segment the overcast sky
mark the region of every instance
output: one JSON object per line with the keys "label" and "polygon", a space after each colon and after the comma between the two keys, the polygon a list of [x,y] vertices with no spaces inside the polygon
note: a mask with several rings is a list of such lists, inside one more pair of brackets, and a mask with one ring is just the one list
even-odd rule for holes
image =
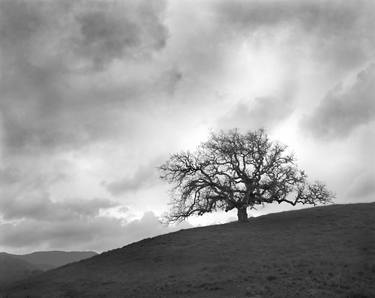
{"label": "overcast sky", "polygon": [[[136,1],[31,1],[1,0],[0,8],[0,251],[23,253],[41,249],[86,250],[100,251],[122,246],[136,240],[192,225],[218,223],[234,219],[235,213],[211,215],[193,219],[178,227],[165,227],[158,222],[158,217],[168,210],[169,186],[159,180],[157,168],[171,153],[194,148],[207,137],[210,130],[227,129],[237,127],[244,131],[265,127],[273,139],[288,145],[311,180],[321,179],[337,195],[336,203],[373,202],[375,190],[374,152],[375,140],[375,1],[342,0],[278,1],[157,1],[142,0]],[[271,206],[249,212],[254,216],[287,208]]]}

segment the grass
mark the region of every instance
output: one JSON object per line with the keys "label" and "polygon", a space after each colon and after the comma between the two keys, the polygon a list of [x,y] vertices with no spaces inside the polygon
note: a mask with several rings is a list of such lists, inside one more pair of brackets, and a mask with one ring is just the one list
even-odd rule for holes
{"label": "grass", "polygon": [[246,224],[233,223],[190,229],[148,239],[115,250],[109,251],[93,258],[52,270],[37,277],[18,283],[3,291],[3,297],[353,297],[375,297],[375,203],[367,204],[336,205],[272,214],[252,219]]}

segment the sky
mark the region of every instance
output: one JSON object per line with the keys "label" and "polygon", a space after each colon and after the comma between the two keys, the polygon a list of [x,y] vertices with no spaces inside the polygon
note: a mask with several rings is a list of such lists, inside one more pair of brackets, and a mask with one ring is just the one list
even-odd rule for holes
{"label": "sky", "polygon": [[[1,0],[0,5],[0,252],[25,253],[37,250],[88,250],[105,251],[148,237],[194,226],[228,222],[236,218],[235,211],[192,218],[182,224],[166,226],[158,220],[170,207],[170,186],[160,180],[157,168],[173,153],[185,150],[193,150],[214,131],[238,128],[243,132],[264,127],[273,140],[286,144],[295,155],[299,166],[306,171],[310,179],[323,181],[336,196],[335,203],[373,202],[375,191],[375,172],[374,168],[375,134],[375,2],[371,0],[310,0],[260,1],[230,0],[197,1],[189,0],[49,1]],[[249,211],[251,216],[286,210],[291,207],[270,205]]]}

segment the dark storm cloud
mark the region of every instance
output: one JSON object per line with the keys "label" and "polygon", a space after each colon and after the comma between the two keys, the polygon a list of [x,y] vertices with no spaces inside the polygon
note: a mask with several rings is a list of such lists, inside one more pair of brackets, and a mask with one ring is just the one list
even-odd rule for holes
{"label": "dark storm cloud", "polygon": [[245,129],[257,129],[261,127],[268,129],[272,128],[283,120],[290,116],[293,111],[294,107],[293,101],[291,97],[283,99],[268,96],[270,97],[258,97],[251,103],[246,104],[242,103],[237,104],[233,110],[219,120],[217,124],[221,128],[229,129],[235,127]]}
{"label": "dark storm cloud", "polygon": [[121,115],[120,111],[125,108],[127,102],[138,99],[140,95],[153,87],[154,82],[145,80],[141,77],[116,85],[110,77],[103,74],[114,62],[124,62],[146,64],[152,60],[152,54],[164,48],[167,38],[167,29],[163,24],[165,1],[139,1],[135,3],[131,1],[95,2],[88,1],[76,2],[69,1],[53,2],[1,1],[0,6],[0,61],[1,65],[0,88],[0,103],[4,145],[10,152],[33,148],[38,148],[39,152],[53,148],[62,147],[66,149],[91,142],[96,139],[116,134]]}
{"label": "dark storm cloud", "polygon": [[314,0],[302,1],[297,0],[287,1],[252,1],[239,0],[235,1],[214,1],[215,9],[220,23],[230,32],[235,35],[239,34],[255,40],[259,32],[266,32],[275,37],[280,35],[281,30],[287,30],[288,36],[287,43],[298,50],[295,54],[308,56],[311,54],[320,61],[332,63],[337,68],[349,68],[374,57],[375,37],[370,28],[374,28],[375,22],[373,16],[373,12],[375,8],[375,3],[369,0],[357,1],[319,1]]}
{"label": "dark storm cloud", "polygon": [[353,130],[362,125],[368,124],[375,119],[375,64],[372,64],[358,74],[354,83],[351,87],[345,88],[340,85],[329,92],[310,116],[302,121],[304,128],[312,132],[313,136],[324,138],[339,138],[348,136]]}

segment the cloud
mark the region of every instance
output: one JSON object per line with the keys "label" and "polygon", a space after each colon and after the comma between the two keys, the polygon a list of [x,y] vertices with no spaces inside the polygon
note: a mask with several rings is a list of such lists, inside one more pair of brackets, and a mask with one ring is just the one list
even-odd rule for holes
{"label": "cloud", "polygon": [[82,59],[91,61],[94,66],[99,68],[115,59],[120,59],[125,56],[134,59],[138,59],[145,55],[149,54],[164,47],[167,39],[167,31],[161,22],[161,15],[164,9],[165,5],[164,1],[156,1],[152,3],[145,1],[138,2],[137,4],[127,1],[128,2],[107,3],[103,2],[91,8],[84,10],[75,16],[80,29],[80,36],[74,39],[73,49]]}
{"label": "cloud", "polygon": [[358,127],[368,124],[375,119],[375,102],[374,98],[375,90],[375,64],[372,64],[358,74],[355,81],[351,87],[345,88],[340,85],[329,91],[325,97],[320,103],[318,107],[306,119],[302,120],[302,126],[316,137],[327,139],[334,138],[342,138],[347,136]]}
{"label": "cloud", "polygon": [[267,97],[256,97],[253,102],[248,104],[242,103],[237,104],[232,111],[218,120],[217,125],[221,128],[229,129],[232,128],[240,128],[248,130],[252,130],[262,128],[270,129],[284,120],[293,112],[294,107],[292,98],[290,97],[282,99],[269,96]]}
{"label": "cloud", "polygon": [[[46,2],[42,3],[19,1],[2,1],[0,5],[0,63],[7,73],[2,73],[0,79],[1,98],[0,103],[1,112],[0,117],[3,134],[3,145],[8,153],[29,150],[43,152],[52,149],[73,149],[103,139],[110,138],[119,134],[121,130],[119,123],[123,122],[129,112],[128,102],[140,100],[143,94],[150,92],[161,92],[170,87],[159,84],[159,88],[154,88],[157,81],[171,75],[164,70],[153,69],[153,55],[165,47],[168,36],[164,21],[165,1],[155,1],[151,3],[147,1],[95,2],[82,1],[78,2]],[[153,79],[146,78],[145,73],[151,74]],[[126,64],[125,72],[121,67]]]}
{"label": "cloud", "polygon": [[372,171],[368,171],[363,173],[362,173],[357,177],[354,180],[350,186],[347,193],[348,198],[356,200],[361,199],[367,199],[368,201],[372,201],[375,193],[375,173]]}
{"label": "cloud", "polygon": [[35,191],[30,193],[24,193],[10,197],[2,196],[0,203],[1,215],[4,220],[26,219],[30,219],[42,221],[56,221],[71,220],[76,218],[93,216],[98,215],[101,209],[107,209],[119,205],[111,200],[101,198],[87,199],[82,199],[78,198],[72,199],[66,199],[60,202],[52,201],[48,193]]}
{"label": "cloud", "polygon": [[[35,65],[56,62],[62,67],[66,62],[68,70],[77,70],[77,65],[88,63],[88,65],[105,67],[114,60],[126,58],[133,59],[143,58],[164,47],[168,36],[167,30],[163,23],[164,13],[167,3],[163,0],[158,0],[151,3],[145,1],[131,2],[133,1],[91,2],[83,1],[47,2],[39,3],[17,0],[13,1],[2,1],[0,7],[1,23],[0,36],[2,40],[2,49],[4,54],[14,62],[19,59],[23,62],[28,62]],[[63,63],[58,63],[59,59],[63,59]],[[44,61],[41,55],[46,55]]]}
{"label": "cloud", "polygon": [[0,169],[0,185],[3,186],[11,185],[15,183],[19,180],[21,174],[19,170],[18,169],[13,167],[8,167],[10,168],[6,168]]}
{"label": "cloud", "polygon": [[[0,217],[8,221],[21,220],[56,221],[74,220],[75,218],[96,216],[102,210],[114,207],[119,205],[115,201],[101,197],[96,197],[88,199],[76,196],[74,192],[74,187],[70,181],[70,189],[67,196],[60,194],[55,196],[53,189],[56,185],[67,182],[68,176],[65,172],[67,166],[63,163],[49,160],[43,162],[36,160],[34,162],[11,159],[8,166],[0,168]],[[20,168],[19,164],[23,165]],[[35,168],[37,164],[38,168]]]}
{"label": "cloud", "polygon": [[158,219],[153,212],[145,212],[141,218],[124,223],[119,219],[102,216],[81,217],[70,221],[52,221],[47,223],[35,220],[26,220],[15,223],[0,223],[0,246],[21,251],[25,248],[44,249],[61,249],[70,250],[79,247],[82,249],[90,249],[100,251],[116,248],[147,237],[151,237],[185,228],[192,227],[187,222],[177,226],[166,226],[160,223]]}
{"label": "cloud", "polygon": [[[375,38],[368,28],[374,27],[373,11],[375,7],[374,2],[369,0],[357,1],[317,1],[313,0],[305,1],[294,0],[290,1],[250,1],[239,0],[235,1],[212,1],[219,22],[225,30],[235,35],[241,35],[247,37],[255,42],[259,42],[283,36],[289,51],[293,49],[293,53],[299,56],[305,55],[308,59],[310,55],[319,61],[324,61],[337,68],[351,68],[373,57],[373,48],[375,44]],[[263,39],[265,33],[268,38]]]}
{"label": "cloud", "polygon": [[129,192],[136,191],[142,189],[148,188],[157,183],[159,179],[159,175],[157,167],[161,164],[162,158],[158,157],[159,158],[155,158],[146,164],[139,167],[137,169],[132,175],[129,175],[119,180],[113,181],[108,183],[104,182],[102,183],[111,194],[117,196]]}

